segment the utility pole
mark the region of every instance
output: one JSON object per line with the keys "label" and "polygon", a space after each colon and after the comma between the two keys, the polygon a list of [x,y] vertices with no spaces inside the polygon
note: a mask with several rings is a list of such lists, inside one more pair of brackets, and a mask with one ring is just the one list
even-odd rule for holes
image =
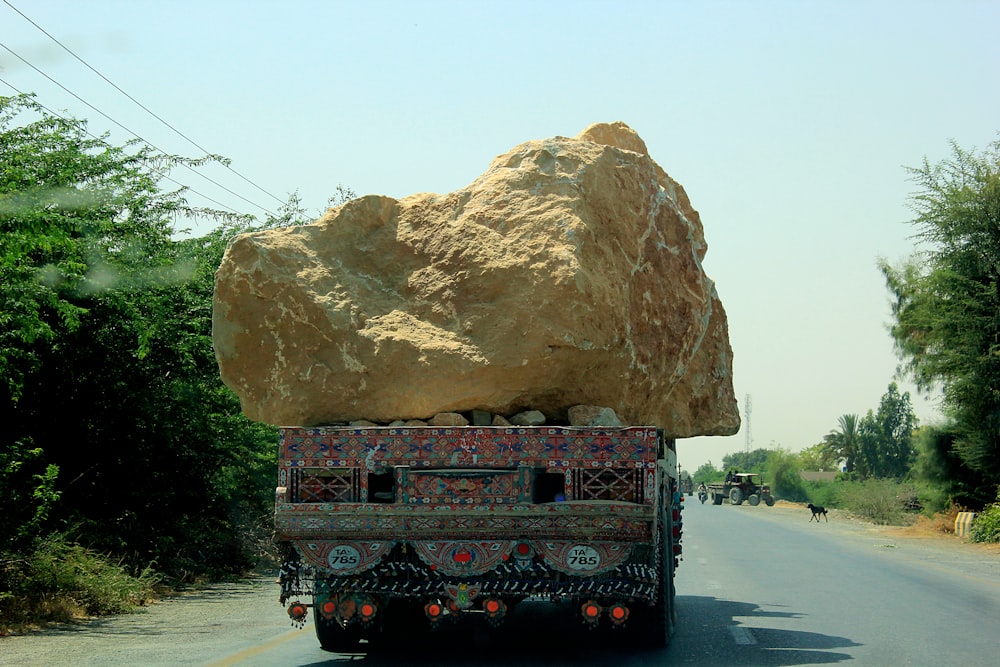
{"label": "utility pole", "polygon": [[745,422],[746,426],[745,435],[745,453],[749,454],[751,450],[752,440],[751,422],[752,404],[752,398],[750,394],[746,394],[745,399]]}

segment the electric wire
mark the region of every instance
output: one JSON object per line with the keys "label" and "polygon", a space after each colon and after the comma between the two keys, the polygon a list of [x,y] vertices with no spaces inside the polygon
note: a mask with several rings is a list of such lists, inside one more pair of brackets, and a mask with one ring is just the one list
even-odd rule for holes
{"label": "electric wire", "polygon": [[[91,65],[33,20],[22,12],[8,0],[3,0],[8,6],[64,50],[127,98],[205,154],[211,154],[211,151],[207,150],[167,121],[140,102]],[[232,173],[282,205],[284,201],[245,176],[233,169],[228,165],[223,165]]]}
{"label": "electric wire", "polygon": [[[195,189],[176,180],[166,172],[151,165],[147,165],[149,169],[157,174],[162,178],[176,185],[183,190],[191,192],[216,205],[238,215],[243,215],[243,213]],[[49,113],[69,124],[81,125],[81,121],[63,116],[42,103],[35,100],[38,105]],[[84,128],[86,134],[106,147],[110,149],[114,148],[102,138]],[[6,85],[20,95],[30,96],[2,77],[0,77],[0,82]],[[146,142],[150,146],[159,151],[156,147]]]}
{"label": "electric wire", "polygon": [[[50,76],[14,51],[1,41],[0,46],[57,86],[105,118],[163,155],[169,154],[124,125],[78,95]],[[190,171],[205,179],[247,203],[264,211],[276,218],[276,214],[265,207],[246,198],[208,176],[187,165],[182,165]]]}

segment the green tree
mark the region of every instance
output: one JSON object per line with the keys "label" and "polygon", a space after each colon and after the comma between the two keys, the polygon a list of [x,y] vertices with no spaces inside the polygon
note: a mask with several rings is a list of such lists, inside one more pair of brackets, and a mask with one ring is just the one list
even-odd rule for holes
{"label": "green tree", "polygon": [[734,469],[743,472],[762,472],[766,467],[770,450],[759,448],[748,452],[736,452],[725,455],[722,463],[723,471],[730,471]]}
{"label": "green tree", "polygon": [[706,483],[723,480],[723,473],[709,461],[700,466],[691,477],[695,484]]}
{"label": "green tree", "polygon": [[858,429],[858,469],[863,477],[890,478],[901,479],[910,469],[914,452],[912,443],[913,433],[917,425],[917,420],[912,409],[909,393],[899,393],[897,384],[892,382],[880,402],[878,411],[874,413],[870,410],[860,422]]}
{"label": "green tree", "polygon": [[[184,190],[159,189],[171,168],[182,164],[195,168],[214,157],[198,160],[156,154],[137,142],[115,147],[88,134],[85,123],[51,115],[27,96],[0,97],[0,377],[0,534],[0,551],[27,551],[47,531],[63,531],[86,547],[111,554],[139,572],[149,562],[177,578],[239,570],[252,562],[247,534],[266,533],[265,513],[273,498],[275,429],[248,421],[241,413],[238,399],[220,382],[211,341],[211,315],[214,272],[232,235],[259,227],[303,222],[301,207],[294,195],[275,218],[259,225],[250,217],[188,206]],[[221,225],[205,238],[174,240],[177,223],[204,218]]]}
{"label": "green tree", "polygon": [[838,420],[838,429],[824,436],[822,445],[827,458],[835,460],[838,464],[842,460],[847,473],[854,473],[857,463],[859,443],[858,418],[856,414],[844,414]]}
{"label": "green tree", "polygon": [[798,456],[786,450],[776,449],[768,452],[767,467],[767,474],[773,494],[777,497],[793,501],[805,501],[807,498],[800,472]]}
{"label": "green tree", "polygon": [[881,259],[879,263],[894,301],[892,334],[903,362],[902,371],[912,375],[921,391],[940,386],[943,393],[943,411],[954,422],[955,438],[952,446],[968,467],[996,478],[1000,475],[1000,142],[995,142],[979,155],[952,145],[952,157],[934,166],[925,160],[921,167],[909,170],[919,190],[912,199],[919,250],[914,256],[896,267]]}
{"label": "green tree", "polygon": [[913,440],[916,456],[911,472],[914,480],[926,484],[940,496],[940,501],[936,504],[942,508],[950,501],[964,507],[978,506],[984,497],[989,497],[995,488],[996,480],[989,478],[980,471],[969,469],[953,445],[958,435],[953,428],[947,425],[920,426],[916,431]]}
{"label": "green tree", "polygon": [[839,471],[839,465],[840,457],[838,453],[830,448],[824,443],[818,443],[799,452],[799,466],[801,470],[812,471]]}

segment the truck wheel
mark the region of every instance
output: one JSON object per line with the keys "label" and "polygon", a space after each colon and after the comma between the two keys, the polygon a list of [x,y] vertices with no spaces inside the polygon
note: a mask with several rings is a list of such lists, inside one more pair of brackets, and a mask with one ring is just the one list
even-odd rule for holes
{"label": "truck wheel", "polygon": [[751,494],[747,499],[748,504],[752,506],[758,506],[760,502],[760,497],[756,494]]}
{"label": "truck wheel", "polygon": [[724,498],[722,494],[713,492],[712,497],[712,501],[714,505],[722,505]]}
{"label": "truck wheel", "polygon": [[770,507],[774,505],[775,503],[774,498],[771,496],[765,496],[764,500],[766,505]]}
{"label": "truck wheel", "polygon": [[314,614],[314,619],[317,638],[323,650],[339,653],[355,651],[361,639],[360,627],[356,625],[349,625],[346,629],[341,627],[335,620],[329,620],[318,614]]}
{"label": "truck wheel", "polygon": [[743,493],[742,489],[738,488],[733,488],[730,492],[730,501],[732,505],[741,505],[743,501]]}
{"label": "truck wheel", "polygon": [[643,610],[642,622],[634,626],[638,633],[634,638],[638,642],[650,648],[662,648],[669,645],[673,631],[676,614],[674,608],[675,593],[673,577],[673,550],[668,523],[662,519],[658,522],[663,540],[662,549],[657,556],[659,560],[658,565],[660,584],[657,590],[657,600],[653,606]]}

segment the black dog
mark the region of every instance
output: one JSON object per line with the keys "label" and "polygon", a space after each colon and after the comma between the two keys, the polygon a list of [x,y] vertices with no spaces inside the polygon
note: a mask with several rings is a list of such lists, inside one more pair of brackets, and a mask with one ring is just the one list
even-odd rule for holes
{"label": "black dog", "polygon": [[810,523],[814,518],[818,523],[819,517],[821,514],[828,523],[827,511],[825,507],[820,506],[816,506],[810,503],[806,506],[811,510],[812,514],[810,519]]}

